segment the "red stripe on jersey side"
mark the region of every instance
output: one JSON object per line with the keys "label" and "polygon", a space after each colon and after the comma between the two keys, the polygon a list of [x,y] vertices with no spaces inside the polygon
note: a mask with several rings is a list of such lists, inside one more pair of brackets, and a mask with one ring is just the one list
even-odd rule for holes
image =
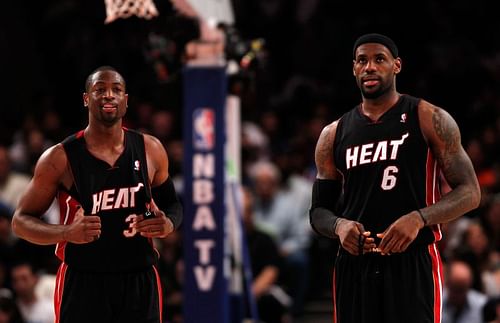
{"label": "red stripe on jersey side", "polygon": [[81,130],[77,132],[76,137],[76,138],[80,138],[84,136],[84,130]]}
{"label": "red stripe on jersey side", "polygon": [[333,323],[337,323],[337,318],[336,301],[336,287],[335,289],[336,283],[336,271],[334,268],[333,273],[333,289],[332,287],[333,293],[332,297],[333,301]]}
{"label": "red stripe on jersey side", "polygon": [[[426,205],[428,206],[433,204],[437,202],[441,198],[439,182],[439,178],[440,170],[438,165],[430,149],[428,149],[426,167]],[[442,237],[442,233],[439,224],[430,226],[434,236],[434,241],[439,241]]]}
{"label": "red stripe on jersey side", "polygon": [[160,323],[162,323],[163,319],[163,295],[162,291],[161,280],[158,272],[155,266],[153,266],[154,271],[155,273],[157,284],[159,304],[158,303],[160,318]]}
{"label": "red stripe on jersey side", "polygon": [[55,314],[56,320],[55,318],[55,323],[59,323],[60,321],[60,312],[64,287],[65,276],[67,268],[67,265],[64,263],[62,263],[59,268],[56,275],[56,281],[54,295],[54,306]]}
{"label": "red stripe on jersey side", "polygon": [[442,295],[443,285],[442,287],[443,279],[443,271],[441,258],[438,251],[435,243],[428,245],[428,248],[432,263],[432,271],[434,283],[434,305],[433,307],[434,319],[433,323],[441,323],[442,305]]}
{"label": "red stripe on jersey side", "polygon": [[[75,213],[80,203],[75,199],[68,193],[64,191],[59,191],[58,195],[59,207],[60,210],[59,223],[65,225],[69,224],[73,222]],[[63,241],[56,244],[55,255],[62,261],[64,261],[64,257],[65,249],[67,242]]]}

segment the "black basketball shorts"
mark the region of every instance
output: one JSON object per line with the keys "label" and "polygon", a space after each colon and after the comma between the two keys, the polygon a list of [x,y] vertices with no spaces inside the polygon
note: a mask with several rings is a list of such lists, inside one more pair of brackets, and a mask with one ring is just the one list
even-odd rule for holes
{"label": "black basketball shorts", "polygon": [[59,269],[57,276],[55,295],[56,323],[112,323],[162,323],[162,294],[161,285],[157,271],[153,266],[147,270],[127,273],[96,273],[82,272],[75,270],[63,263]]}
{"label": "black basketball shorts", "polygon": [[376,253],[354,256],[341,248],[336,260],[333,280],[334,314],[333,323],[441,323],[442,279],[442,263],[435,244],[414,246],[403,253],[383,256]]}

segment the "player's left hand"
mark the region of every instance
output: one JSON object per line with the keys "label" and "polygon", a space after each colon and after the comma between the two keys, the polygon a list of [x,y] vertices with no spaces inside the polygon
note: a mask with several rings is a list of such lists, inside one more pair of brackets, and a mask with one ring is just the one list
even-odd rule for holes
{"label": "player's left hand", "polygon": [[404,252],[417,236],[419,231],[424,226],[420,218],[420,217],[416,211],[413,211],[401,217],[393,223],[382,233],[378,233],[377,237],[382,239],[378,247],[382,255],[388,255],[392,253],[397,253]]}
{"label": "player's left hand", "polygon": [[138,221],[133,224],[136,231],[140,233],[143,236],[149,238],[163,238],[167,237],[170,233],[174,231],[174,226],[171,220],[166,216],[164,212],[159,209],[152,200],[151,207],[151,211],[155,216],[150,218],[145,219],[143,215],[138,216]]}

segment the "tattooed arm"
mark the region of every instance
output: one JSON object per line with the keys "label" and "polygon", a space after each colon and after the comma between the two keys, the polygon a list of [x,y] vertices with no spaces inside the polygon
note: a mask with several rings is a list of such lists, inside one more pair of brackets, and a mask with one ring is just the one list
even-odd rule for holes
{"label": "tattooed arm", "polygon": [[340,196],[342,187],[342,178],[335,165],[334,160],[334,144],[338,121],[335,121],[323,129],[318,140],[315,151],[315,159],[317,171],[317,177],[313,187],[313,192],[310,215],[311,224],[315,231],[327,237],[334,238],[339,238],[341,246],[350,253],[354,255],[369,251],[376,247],[374,239],[369,231],[365,231],[361,223],[343,218],[334,214],[334,206]]}
{"label": "tattooed arm", "polygon": [[321,133],[316,146],[315,153],[315,159],[317,171],[317,178],[322,179],[341,180],[341,176],[338,172],[335,165],[334,160],[334,156],[333,151],[336,132],[338,121],[335,121],[324,128]]}
{"label": "tattooed arm", "polygon": [[471,161],[461,144],[461,137],[459,129],[455,121],[447,112],[442,109],[422,100],[419,106],[419,118],[420,124],[423,134],[427,141],[431,150],[441,169],[445,178],[452,190],[443,196],[441,200],[434,204],[422,209],[421,211],[427,225],[449,222],[473,209],[478,207],[480,200],[480,190],[476,175]]}

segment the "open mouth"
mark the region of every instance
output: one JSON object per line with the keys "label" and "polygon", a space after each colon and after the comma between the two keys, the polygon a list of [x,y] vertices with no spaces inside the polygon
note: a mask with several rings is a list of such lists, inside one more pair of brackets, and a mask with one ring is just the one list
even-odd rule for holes
{"label": "open mouth", "polygon": [[364,79],[363,81],[363,85],[367,86],[368,87],[372,87],[379,84],[380,81],[377,79]]}

